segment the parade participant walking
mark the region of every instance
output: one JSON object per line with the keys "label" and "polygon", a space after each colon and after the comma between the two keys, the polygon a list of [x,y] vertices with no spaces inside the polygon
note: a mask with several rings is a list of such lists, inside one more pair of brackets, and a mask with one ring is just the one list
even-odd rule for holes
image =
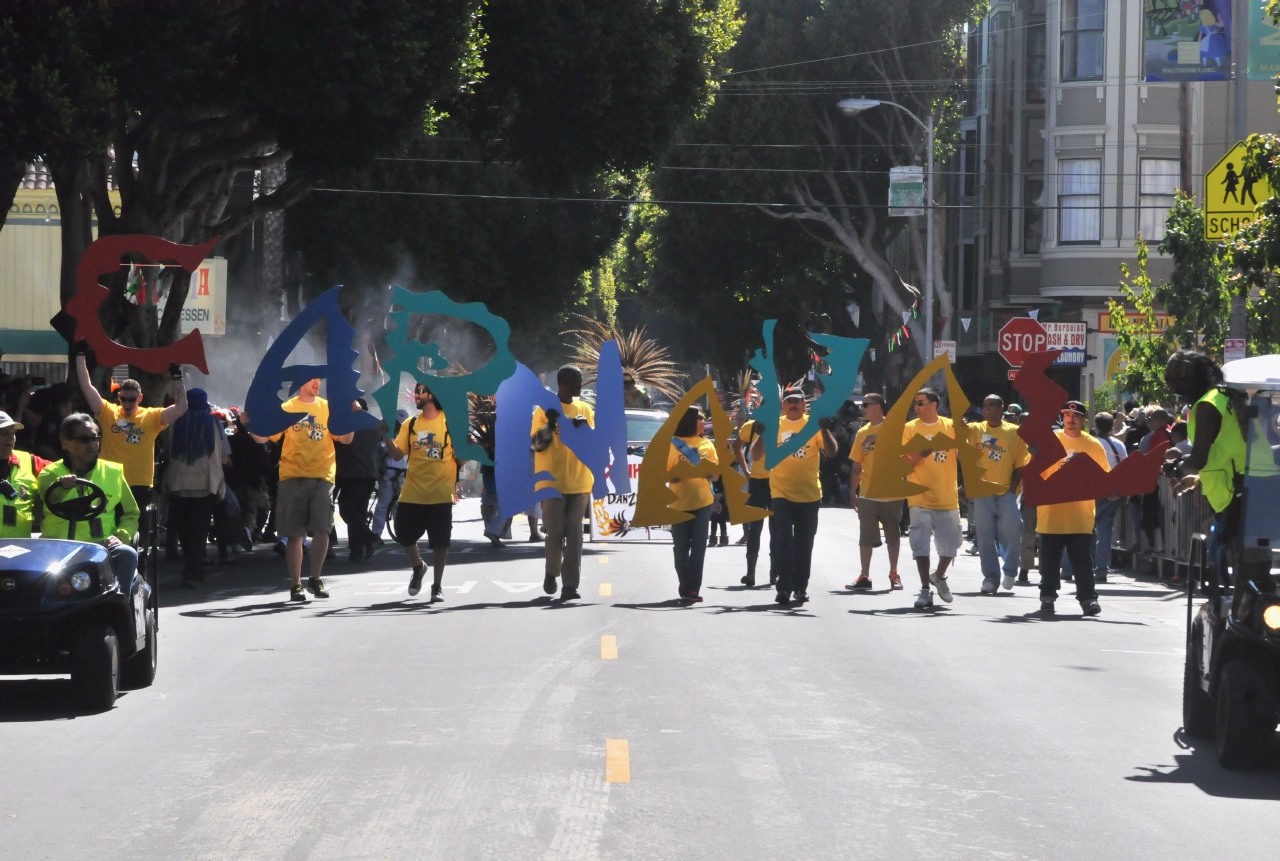
{"label": "parade participant walking", "polygon": [[202,583],[209,526],[216,506],[227,490],[223,467],[229,462],[231,448],[220,421],[213,415],[205,391],[194,387],[188,394],[188,411],[175,422],[171,430],[170,459],[164,475],[163,489],[182,549],[183,565],[182,586],[195,589]]}
{"label": "parade participant walking", "polygon": [[[741,471],[748,476],[747,490],[748,494],[748,505],[767,510],[771,508],[771,497],[769,473],[765,467],[764,456],[754,456],[752,447],[755,441],[761,437],[761,423],[752,419],[743,423],[739,429],[735,447],[735,454]],[[743,524],[746,547],[747,572],[740,582],[749,587],[755,587],[757,561],[761,544],[761,535],[769,518]],[[777,576],[771,557],[769,580],[771,586],[776,584]],[[749,467],[746,459],[749,454],[750,458]]]}
{"label": "parade participant walking", "polygon": [[859,516],[861,573],[855,582],[847,585],[848,589],[872,589],[870,566],[874,549],[880,546],[882,528],[890,564],[890,590],[901,590],[902,586],[898,571],[898,561],[900,545],[900,522],[902,517],[903,499],[881,499],[868,497],[865,491],[871,487],[875,456],[875,448],[880,428],[884,421],[886,401],[880,393],[871,393],[864,396],[862,404],[863,415],[868,421],[857,431],[849,455],[851,463],[850,486],[857,490],[851,497]]}
{"label": "parade participant walking", "polygon": [[[1095,583],[1106,583],[1110,563],[1112,539],[1116,515],[1124,500],[1117,493],[1109,497],[1095,500],[1095,516],[1093,570]],[[1113,470],[1127,455],[1124,444],[1113,437],[1114,417],[1108,411],[1095,414],[1094,423],[1097,434],[1096,439],[1102,444],[1108,460],[1109,470]]]}
{"label": "parade participant walking", "polygon": [[[383,458],[380,448],[383,431],[376,427],[355,430],[351,444],[335,448],[336,464],[336,479],[335,483],[338,511],[347,528],[349,559],[352,563],[366,559],[373,549],[373,536],[369,526],[369,503],[382,472]],[[362,399],[356,399],[362,411],[368,411],[367,403]]]}
{"label": "parade participant walking", "polygon": [[138,555],[132,544],[139,524],[139,508],[125,477],[123,465],[103,459],[99,454],[102,432],[94,419],[86,413],[72,413],[64,419],[60,428],[60,436],[65,453],[64,459],[50,464],[39,473],[36,491],[41,500],[56,481],[66,493],[62,498],[76,498],[87,495],[92,491],[76,484],[77,478],[83,478],[100,488],[106,496],[106,504],[101,514],[91,519],[76,521],[73,528],[69,522],[46,510],[39,526],[43,537],[99,543],[107,549],[109,562],[118,581],[123,584],[130,583],[137,569]]}
{"label": "parade participant walking", "polygon": [[458,467],[445,416],[439,402],[427,386],[419,384],[415,386],[414,400],[419,413],[402,423],[396,438],[386,437],[388,457],[407,458],[407,472],[394,519],[396,540],[403,549],[413,569],[407,593],[411,596],[419,595],[426,567],[416,545],[425,532],[428,538],[428,547],[432,551],[433,583],[431,589],[431,603],[442,601],[442,580],[451,541],[452,517],[455,502]]}
{"label": "parade participant walking", "polygon": [[[1085,616],[1095,616],[1101,612],[1092,576],[1093,566],[1092,557],[1095,508],[1094,499],[1037,506],[1037,531],[1040,542],[1041,612],[1052,615],[1060,586],[1061,562],[1064,550],[1075,573],[1076,595]],[[1062,410],[1063,429],[1053,431],[1066,451],[1066,458],[1044,473],[1046,479],[1074,456],[1089,456],[1105,471],[1111,471],[1104,447],[1095,438],[1083,432],[1087,416],[1084,404],[1070,399]]]}
{"label": "parade participant walking", "polygon": [[[770,482],[772,521],[770,528],[771,562],[777,573],[776,603],[806,602],[814,539],[817,529],[822,492],[819,476],[820,452],[832,458],[837,454],[837,446],[829,428],[833,419],[820,420],[821,429],[802,446],[771,469]],[[789,386],[784,391],[782,401],[783,410],[776,433],[779,446],[806,426],[809,420],[804,391],[798,386]],[[774,431],[761,421],[758,436],[752,447],[752,458],[764,459],[764,435]]]}
{"label": "parade participant walking", "polygon": [[[714,498],[710,479],[705,477],[683,479],[673,478],[667,485],[676,495],[676,500],[668,507],[693,514],[693,519],[671,525],[675,568],[679,581],[678,592],[680,599],[691,602],[702,602],[700,592],[709,525]],[[668,472],[680,462],[696,465],[704,461],[719,464],[714,443],[700,435],[702,419],[701,411],[695,406],[690,406],[675,428],[667,463]]]}
{"label": "parade participant walking", "polygon": [[[920,609],[933,607],[931,584],[937,588],[939,596],[948,604],[954,599],[946,578],[946,572],[961,544],[961,534],[958,499],[957,460],[955,449],[938,450],[927,448],[919,452],[901,455],[913,468],[908,480],[926,488],[925,492],[907,498],[910,517],[910,547],[916,562],[922,588],[913,606]],[[955,439],[955,431],[952,419],[938,415],[939,395],[931,388],[925,387],[918,392],[912,402],[917,418],[904,425],[903,445],[918,435],[931,441],[940,434]],[[939,557],[937,571],[930,572],[930,541],[931,537]]]}
{"label": "parade participant walking", "polygon": [[51,462],[27,452],[15,451],[18,431],[24,430],[24,425],[15,421],[6,412],[0,412],[0,538],[26,538],[32,535],[35,502],[37,496],[38,476]]}
{"label": "parade participant walking", "polygon": [[[282,441],[276,506],[275,531],[287,540],[285,552],[286,562],[292,581],[290,600],[297,602],[307,601],[300,579],[306,535],[310,534],[312,541],[307,589],[317,598],[328,598],[321,576],[333,522],[332,491],[336,475],[335,443],[350,444],[354,434],[332,435],[329,430],[330,408],[327,400],[319,397],[320,379],[312,379],[301,386],[296,395],[280,405],[283,412],[300,414],[299,420],[281,433],[265,438],[249,432],[255,442]],[[251,416],[241,412],[244,426],[250,426]],[[359,410],[358,404],[352,403],[352,410]]]}
{"label": "parade participant walking", "polygon": [[139,506],[144,509],[151,501],[155,464],[155,445],[159,433],[185,413],[188,407],[187,396],[178,365],[171,366],[173,405],[162,408],[141,406],[142,392],[138,380],[125,379],[117,389],[118,405],[104,400],[90,380],[84,352],[77,349],[76,370],[79,385],[90,411],[103,431],[100,455],[103,459],[122,464],[133,495]]}
{"label": "parade participant walking", "polygon": [[580,599],[578,588],[580,580],[583,533],[582,524],[589,505],[594,478],[591,472],[560,439],[560,421],[571,421],[575,427],[585,423],[594,428],[594,410],[581,399],[582,371],[574,365],[565,365],[557,373],[558,397],[562,408],[545,411],[540,407],[535,409],[531,429],[532,445],[536,472],[549,472],[553,478],[538,483],[536,490],[554,486],[561,496],[542,500],[541,510],[545,532],[546,566],[543,587],[546,594],[555,594],[557,578],[562,578],[561,601]]}
{"label": "parade participant walking", "polygon": [[1018,573],[1023,525],[1018,503],[1018,494],[1022,468],[1031,460],[1025,442],[1018,436],[1016,424],[1004,421],[1004,401],[999,395],[991,394],[985,398],[982,406],[983,422],[970,428],[971,440],[982,454],[983,480],[1001,486],[1002,493],[971,499],[973,517],[983,579],[981,593],[996,594],[998,584],[1007,590],[1013,588]]}

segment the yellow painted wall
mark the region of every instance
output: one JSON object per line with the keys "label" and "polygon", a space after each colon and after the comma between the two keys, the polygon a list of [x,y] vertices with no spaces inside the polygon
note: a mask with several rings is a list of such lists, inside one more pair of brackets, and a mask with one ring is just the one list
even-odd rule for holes
{"label": "yellow painted wall", "polygon": [[19,190],[4,227],[0,232],[0,328],[34,331],[50,331],[49,319],[60,310],[59,291],[59,276],[61,263],[60,218],[55,192],[51,190]]}

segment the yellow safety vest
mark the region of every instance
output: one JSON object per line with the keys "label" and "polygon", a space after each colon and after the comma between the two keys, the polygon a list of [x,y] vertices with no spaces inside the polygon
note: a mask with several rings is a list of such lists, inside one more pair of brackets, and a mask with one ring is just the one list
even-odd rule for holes
{"label": "yellow safety vest", "polygon": [[[1222,388],[1213,388],[1200,399],[1195,406],[1207,402],[1221,413],[1221,428],[1209,451],[1205,465],[1199,473],[1201,490],[1215,512],[1223,512],[1233,499],[1235,476],[1244,472],[1246,448],[1237,418],[1231,409],[1229,397]],[[1194,406],[1190,413],[1188,423],[1189,438],[1194,446],[1196,430],[1196,410]]]}
{"label": "yellow safety vest", "polygon": [[[94,468],[84,477],[104,490],[108,503],[102,514],[87,521],[77,521],[74,540],[99,543],[106,537],[114,535],[124,543],[132,544],[139,523],[139,509],[120,464],[99,459]],[[68,540],[69,523],[45,510],[41,527],[42,537]],[[63,476],[72,473],[64,461],[57,461],[43,469],[37,479],[41,493]],[[67,492],[68,499],[88,495],[89,491],[81,486]]]}
{"label": "yellow safety vest", "polygon": [[32,533],[34,499],[37,493],[37,482],[32,455],[26,452],[13,451],[18,463],[11,466],[8,481],[19,494],[17,499],[11,500],[0,497],[0,538],[29,538]]}

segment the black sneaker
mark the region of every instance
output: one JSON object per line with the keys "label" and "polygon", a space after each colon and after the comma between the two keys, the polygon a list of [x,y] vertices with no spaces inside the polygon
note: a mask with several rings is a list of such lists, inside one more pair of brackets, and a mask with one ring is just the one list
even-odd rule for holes
{"label": "black sneaker", "polygon": [[351,545],[349,556],[349,561],[353,563],[358,563],[364,560],[364,547],[360,544]]}
{"label": "black sneaker", "polygon": [[307,602],[307,598],[304,590],[301,584],[296,584],[291,587],[290,596],[290,600],[294,602]]}
{"label": "black sneaker", "polygon": [[1089,617],[1099,615],[1101,612],[1101,608],[1098,602],[1095,600],[1082,604],[1082,611],[1084,616]]}
{"label": "black sneaker", "polygon": [[703,597],[699,595],[697,591],[692,591],[688,593],[686,600],[691,603],[699,603],[704,601]]}
{"label": "black sneaker", "polygon": [[779,590],[776,595],[775,602],[780,605],[786,605],[790,603],[790,593]]}
{"label": "black sneaker", "polygon": [[412,597],[418,595],[421,589],[423,579],[425,572],[425,564],[419,564],[413,568],[411,579],[408,588],[408,595]]}
{"label": "black sneaker", "polygon": [[847,590],[872,589],[872,581],[869,577],[861,576],[854,581],[854,583],[845,585]]}
{"label": "black sneaker", "polygon": [[1054,606],[1055,602],[1051,600],[1046,601],[1042,600],[1040,607],[1041,614],[1052,615],[1055,611]]}
{"label": "black sneaker", "polygon": [[566,588],[561,591],[560,600],[563,601],[580,600],[581,596],[576,590]]}
{"label": "black sneaker", "polygon": [[750,587],[755,587],[755,578],[751,575],[746,575],[740,579],[740,583],[745,586]]}
{"label": "black sneaker", "polygon": [[1025,568],[1021,568],[1016,580],[1018,584],[1029,585],[1029,569]]}
{"label": "black sneaker", "polygon": [[443,602],[442,587],[433,584],[431,590],[431,603]]}
{"label": "black sneaker", "polygon": [[313,577],[308,579],[307,584],[307,590],[311,592],[316,598],[330,598],[329,594],[325,589],[322,579],[318,577]]}
{"label": "black sneaker", "polygon": [[805,603],[809,600],[806,592],[796,592],[793,597],[793,602],[801,604]]}

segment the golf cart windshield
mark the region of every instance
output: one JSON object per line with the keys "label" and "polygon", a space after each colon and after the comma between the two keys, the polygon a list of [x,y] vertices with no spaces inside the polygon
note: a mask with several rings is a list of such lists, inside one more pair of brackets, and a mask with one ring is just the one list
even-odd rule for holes
{"label": "golf cart windshield", "polygon": [[1246,447],[1244,486],[1246,493],[1244,500],[1244,543],[1246,548],[1267,548],[1280,549],[1280,386],[1274,389],[1249,392],[1249,418],[1245,437]]}

